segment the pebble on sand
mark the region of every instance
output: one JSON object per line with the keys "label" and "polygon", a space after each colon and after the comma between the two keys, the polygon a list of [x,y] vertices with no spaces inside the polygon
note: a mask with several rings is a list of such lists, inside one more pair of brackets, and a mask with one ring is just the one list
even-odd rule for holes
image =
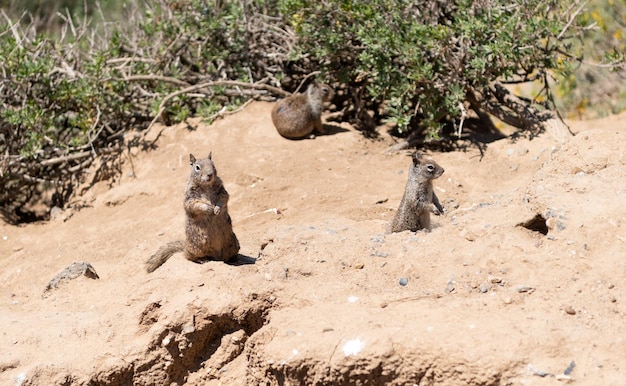
{"label": "pebble on sand", "polygon": [[563,307],[564,312],[570,315],[575,315],[576,313],[576,312],[573,307],[572,307],[568,305]]}

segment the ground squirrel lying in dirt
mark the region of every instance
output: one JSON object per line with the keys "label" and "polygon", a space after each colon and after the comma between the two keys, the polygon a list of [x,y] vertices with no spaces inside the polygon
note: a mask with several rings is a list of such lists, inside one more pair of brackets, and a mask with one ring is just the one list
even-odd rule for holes
{"label": "ground squirrel lying in dirt", "polygon": [[432,180],[438,178],[444,173],[444,169],[432,160],[428,160],[422,159],[421,154],[415,153],[412,157],[412,163],[410,167],[408,179],[400,205],[390,226],[390,232],[400,232],[406,230],[416,231],[422,229],[430,230],[430,213],[433,203],[439,212],[443,214],[443,208],[433,190],[433,185]]}
{"label": "ground squirrel lying in dirt", "polygon": [[330,86],[313,82],[308,87],[306,93],[293,95],[281,100],[275,104],[271,112],[272,120],[279,134],[284,137],[290,139],[301,139],[307,137],[315,130],[320,133],[324,132],[321,118],[321,114],[323,110],[323,103],[332,99],[334,95],[334,91]]}
{"label": "ground squirrel lying in dirt", "polygon": [[146,263],[146,272],[152,272],[168,260],[174,253],[183,252],[188,260],[198,262],[208,259],[227,261],[233,260],[237,257],[240,246],[237,238],[232,229],[232,222],[228,212],[227,204],[229,196],[223,185],[222,180],[217,176],[217,172],[210,153],[207,159],[197,159],[190,153],[191,173],[185,190],[184,206],[186,217],[186,239],[171,242],[160,248]]}

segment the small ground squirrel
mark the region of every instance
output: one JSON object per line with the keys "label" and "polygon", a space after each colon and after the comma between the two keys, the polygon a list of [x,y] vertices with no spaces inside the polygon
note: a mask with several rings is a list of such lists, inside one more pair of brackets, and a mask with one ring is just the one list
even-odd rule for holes
{"label": "small ground squirrel", "polygon": [[284,137],[290,139],[301,139],[307,137],[315,130],[320,133],[324,132],[321,118],[321,114],[323,110],[323,103],[332,99],[334,95],[334,91],[330,86],[313,82],[308,87],[306,93],[293,95],[281,100],[274,105],[271,114],[272,120],[279,134]]}
{"label": "small ground squirrel", "polygon": [[418,152],[412,155],[412,163],[410,167],[408,179],[400,205],[390,226],[390,232],[400,232],[406,230],[410,230],[414,232],[423,229],[430,230],[430,213],[433,203],[441,214],[443,212],[443,208],[433,190],[433,185],[432,180],[438,178],[444,173],[444,169],[432,160],[424,160]]}
{"label": "small ground squirrel", "polygon": [[174,253],[183,252],[188,260],[198,262],[208,259],[224,261],[230,261],[237,257],[240,246],[237,238],[232,229],[232,223],[227,206],[229,196],[223,185],[222,180],[217,176],[217,172],[210,153],[207,159],[197,159],[190,153],[191,173],[185,190],[184,206],[186,217],[186,239],[171,242],[160,248],[146,263],[146,272],[152,272],[167,261]]}

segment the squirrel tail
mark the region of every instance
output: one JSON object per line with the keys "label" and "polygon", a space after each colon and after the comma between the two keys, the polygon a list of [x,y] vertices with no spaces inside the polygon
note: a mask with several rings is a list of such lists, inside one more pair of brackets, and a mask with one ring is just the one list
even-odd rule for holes
{"label": "squirrel tail", "polygon": [[177,240],[169,243],[163,246],[154,254],[149,258],[145,264],[146,270],[149,273],[153,272],[168,260],[175,253],[184,251],[184,240]]}

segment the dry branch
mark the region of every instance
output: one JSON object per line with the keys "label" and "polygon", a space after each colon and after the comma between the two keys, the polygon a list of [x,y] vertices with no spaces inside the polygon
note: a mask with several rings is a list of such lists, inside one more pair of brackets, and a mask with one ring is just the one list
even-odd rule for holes
{"label": "dry branch", "polygon": [[132,75],[134,76],[129,76],[122,78],[118,78],[114,80],[120,80],[128,82],[141,81],[159,81],[166,82],[178,85],[184,87],[189,87],[190,83],[179,79],[165,76],[153,75]]}
{"label": "dry branch", "polygon": [[194,92],[205,88],[214,87],[222,87],[226,86],[235,87],[241,87],[264,91],[268,91],[274,94],[284,97],[291,95],[290,93],[278,88],[266,84],[254,83],[248,83],[236,81],[221,80],[223,81],[210,81],[201,83],[178,90],[166,96],[160,103],[157,113],[151,123],[150,123],[146,132],[148,132],[151,128],[162,115],[168,102],[178,96]]}

